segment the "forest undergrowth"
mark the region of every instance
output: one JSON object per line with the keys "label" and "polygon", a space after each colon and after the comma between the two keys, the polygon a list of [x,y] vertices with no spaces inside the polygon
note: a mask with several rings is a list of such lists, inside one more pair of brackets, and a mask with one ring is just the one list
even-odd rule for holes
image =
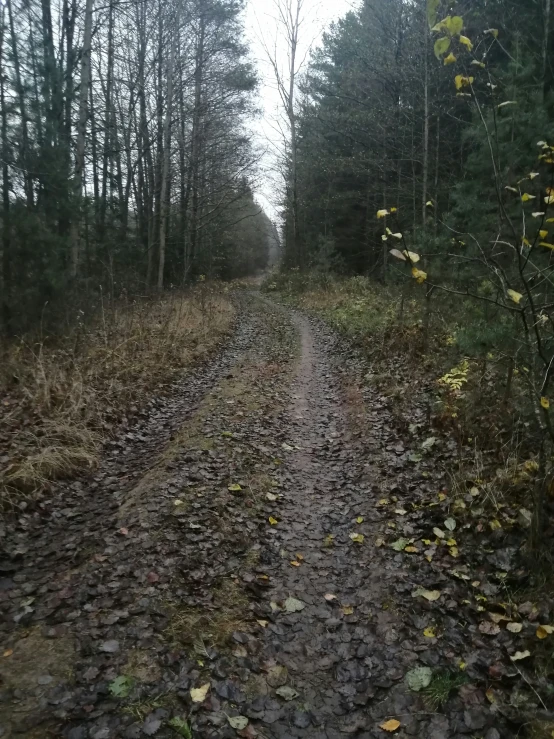
{"label": "forest undergrowth", "polygon": [[42,335],[38,332],[6,342],[1,348],[4,359],[0,372],[0,506],[25,507],[55,480],[67,478],[97,465],[103,445],[117,428],[142,411],[151,396],[161,394],[188,368],[212,353],[231,330],[236,313],[226,287],[202,282],[187,292],[166,293],[163,297],[128,299],[102,305],[92,320],[79,320],[62,336]]}

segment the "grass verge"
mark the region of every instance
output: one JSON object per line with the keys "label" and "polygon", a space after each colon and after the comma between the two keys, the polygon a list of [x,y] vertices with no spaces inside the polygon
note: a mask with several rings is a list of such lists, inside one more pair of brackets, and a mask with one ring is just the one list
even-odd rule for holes
{"label": "grass verge", "polygon": [[212,352],[229,332],[234,321],[234,308],[222,286],[202,284],[185,294],[174,294],[155,299],[121,303],[101,309],[91,324],[78,323],[68,335],[61,337],[23,337],[3,347],[4,360],[0,373],[0,506],[20,507],[28,505],[54,480],[70,478],[81,470],[94,468],[99,460],[103,440],[110,436],[121,421],[138,412],[153,392],[161,393],[186,369]]}

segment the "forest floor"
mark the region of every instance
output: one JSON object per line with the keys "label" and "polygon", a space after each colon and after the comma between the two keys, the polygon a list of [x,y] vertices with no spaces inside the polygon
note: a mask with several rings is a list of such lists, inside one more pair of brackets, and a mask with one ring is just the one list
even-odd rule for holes
{"label": "forest floor", "polygon": [[85,739],[191,737],[409,737],[444,739],[553,736],[548,688],[528,666],[532,661],[549,675],[551,649],[536,627],[551,624],[553,600],[514,597],[505,585],[506,573],[516,567],[517,537],[507,531],[502,516],[492,528],[466,518],[464,496],[470,502],[476,487],[454,500],[446,470],[454,441],[429,436],[426,408],[414,398],[409,419],[418,434],[405,431],[397,421],[392,401],[367,381],[368,360],[320,321],[249,290],[237,296],[237,329],[220,352],[174,385],[172,393],[155,399],[118,443],[109,446],[96,473],[57,486],[39,508],[11,515],[4,520],[0,550],[0,737]]}

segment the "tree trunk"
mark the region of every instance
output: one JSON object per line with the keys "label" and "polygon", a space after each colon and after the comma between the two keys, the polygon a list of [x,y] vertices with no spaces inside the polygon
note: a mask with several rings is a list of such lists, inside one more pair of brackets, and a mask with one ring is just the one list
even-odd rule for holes
{"label": "tree trunk", "polygon": [[78,274],[79,264],[79,235],[81,204],[85,158],[85,150],[89,89],[91,70],[90,64],[93,8],[93,0],[86,0],[84,36],[81,63],[81,74],[79,96],[79,115],[77,127],[77,133],[75,163],[73,186],[74,206],[76,210],[71,222],[70,234],[71,256],[71,277],[75,278]]}
{"label": "tree trunk", "polygon": [[0,104],[1,126],[2,164],[2,283],[2,317],[4,329],[9,336],[12,332],[12,310],[11,306],[12,284],[11,226],[10,201],[10,184],[8,160],[9,155],[8,128],[5,95],[4,50],[5,29],[4,24],[4,5],[0,11]]}
{"label": "tree trunk", "polygon": [[28,208],[32,209],[34,205],[33,180],[32,175],[29,168],[30,164],[29,157],[29,147],[28,120],[25,96],[22,81],[17,38],[14,27],[12,0],[6,0],[8,10],[12,48],[12,52],[17,94],[18,96],[20,109],[22,130],[21,165],[24,171],[24,178],[26,199]]}
{"label": "tree trunk", "polygon": [[163,134],[164,138],[164,152],[160,199],[161,205],[160,220],[158,280],[157,284],[158,290],[162,290],[164,285],[164,277],[166,253],[166,240],[169,215],[170,188],[171,126],[173,95],[173,80],[177,40],[179,35],[180,5],[178,1],[167,74],[167,90],[166,109]]}

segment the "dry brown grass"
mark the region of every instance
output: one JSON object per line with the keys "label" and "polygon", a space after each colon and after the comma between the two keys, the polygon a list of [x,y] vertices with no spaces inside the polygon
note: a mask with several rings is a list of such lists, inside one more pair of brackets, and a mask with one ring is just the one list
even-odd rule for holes
{"label": "dry brown grass", "polygon": [[50,481],[71,476],[83,468],[94,467],[98,460],[102,439],[108,436],[123,417],[138,410],[153,391],[162,392],[184,369],[211,352],[230,329],[234,319],[234,309],[223,288],[203,284],[186,294],[175,294],[152,300],[128,301],[102,308],[92,323],[77,325],[70,336],[53,339],[45,337],[38,341],[24,337],[3,348],[4,360],[0,368],[0,456],[0,503],[15,504],[32,496],[47,486]]}
{"label": "dry brown grass", "polygon": [[198,656],[202,656],[206,648],[214,646],[221,648],[227,644],[235,631],[244,631],[248,629],[249,603],[248,599],[237,583],[230,579],[225,579],[214,593],[214,607],[210,610],[203,608],[173,607],[171,617],[166,632],[166,636],[169,641],[176,644],[192,647]]}

